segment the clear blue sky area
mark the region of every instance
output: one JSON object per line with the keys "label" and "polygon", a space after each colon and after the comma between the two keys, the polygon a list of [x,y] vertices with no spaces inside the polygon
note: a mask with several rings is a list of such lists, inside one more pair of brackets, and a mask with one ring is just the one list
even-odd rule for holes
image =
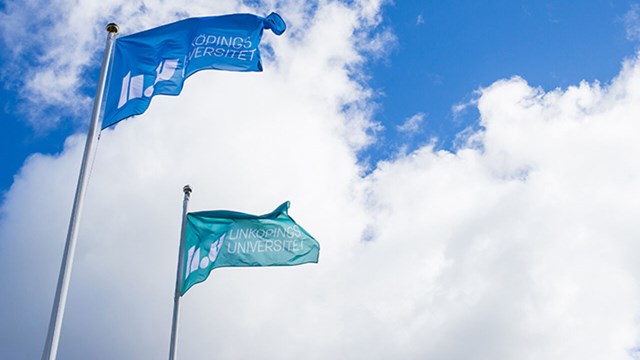
{"label": "clear blue sky area", "polygon": [[[384,140],[361,155],[373,159],[391,156],[404,144],[410,150],[437,137],[436,147],[450,149],[456,133],[477,123],[478,113],[472,107],[455,118],[451,106],[473,100],[473,91],[500,79],[518,75],[527,80],[531,86],[539,86],[546,90],[577,84],[582,80],[608,82],[619,72],[623,58],[634,55],[636,44],[626,39],[623,17],[630,8],[630,2],[598,0],[579,1],[397,1],[395,5],[387,7],[384,25],[392,29],[399,39],[387,62],[378,62],[373,65],[370,86],[385,93],[379,100],[382,106],[376,118],[385,125]],[[420,111],[426,115],[419,134],[411,135],[397,131],[395,127]]]}
{"label": "clear blue sky area", "polygon": [[[623,18],[634,2],[597,0],[579,1],[399,1],[386,7],[382,27],[392,30],[397,39],[387,56],[369,63],[369,85],[380,94],[376,99],[379,106],[374,118],[386,128],[378,134],[379,140],[360,154],[361,160],[372,163],[393,156],[403,147],[409,151],[436,138],[438,148],[451,149],[456,134],[470,126],[477,127],[477,113],[472,107],[455,117],[451,106],[472,100],[474,91],[499,79],[519,75],[531,84],[547,90],[577,84],[582,80],[608,82],[618,73],[623,59],[634,55],[638,43],[626,39]],[[4,75],[1,96],[2,113],[0,191],[4,192],[11,186],[13,178],[26,158],[34,152],[53,153],[60,151],[67,136],[78,130],[71,121],[64,122],[56,128],[40,132],[31,127],[16,107],[20,100],[15,93],[19,85],[8,83]],[[402,132],[396,128],[418,112],[426,116],[416,132]],[[9,60],[5,50],[1,50],[0,65]],[[97,76],[97,69],[92,69],[90,76]]]}

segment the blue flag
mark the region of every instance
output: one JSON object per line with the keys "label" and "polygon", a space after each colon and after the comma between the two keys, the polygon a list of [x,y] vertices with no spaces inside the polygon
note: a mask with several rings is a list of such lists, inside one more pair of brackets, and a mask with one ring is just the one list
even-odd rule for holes
{"label": "blue flag", "polygon": [[278,36],[285,31],[286,26],[282,18],[275,12],[264,18],[249,14],[238,14],[187,19],[123,37],[116,40],[102,128],[106,128],[130,116],[141,114],[148,108],[151,98],[157,94],[177,95],[181,92],[184,80],[192,74],[200,70],[211,69],[234,71],[263,71],[258,47],[264,29],[270,29]]}

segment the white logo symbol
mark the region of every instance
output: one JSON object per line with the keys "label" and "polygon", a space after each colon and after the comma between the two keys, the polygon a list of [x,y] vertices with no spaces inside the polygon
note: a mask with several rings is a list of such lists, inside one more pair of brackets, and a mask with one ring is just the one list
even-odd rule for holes
{"label": "white logo symbol", "polygon": [[131,73],[130,71],[123,77],[120,97],[118,105],[119,109],[128,101],[136,98],[147,97],[152,97],[155,85],[159,82],[169,80],[172,78],[178,66],[178,59],[168,59],[161,62],[156,69],[156,77],[154,83],[143,91],[144,83],[144,75],[138,75],[131,77]]}
{"label": "white logo symbol", "polygon": [[196,246],[191,247],[188,251],[187,262],[187,270],[185,276],[185,280],[193,272],[199,269],[204,269],[214,262],[219,254],[226,235],[226,232],[217,240],[212,243],[208,255],[200,259],[200,248],[196,249]]}

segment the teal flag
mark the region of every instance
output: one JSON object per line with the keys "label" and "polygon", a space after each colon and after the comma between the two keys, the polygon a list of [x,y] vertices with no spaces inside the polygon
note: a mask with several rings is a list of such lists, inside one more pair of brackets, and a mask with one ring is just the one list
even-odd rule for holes
{"label": "teal flag", "polygon": [[226,267],[287,266],[318,262],[320,244],[288,215],[289,202],[285,202],[271,213],[259,216],[230,211],[207,211],[188,213],[187,218],[182,281],[180,292],[183,296],[190,287],[205,280],[214,268]]}

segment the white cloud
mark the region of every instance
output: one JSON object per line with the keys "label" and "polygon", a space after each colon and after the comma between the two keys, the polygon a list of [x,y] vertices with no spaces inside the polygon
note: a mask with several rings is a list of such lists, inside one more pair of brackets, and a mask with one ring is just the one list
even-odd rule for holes
{"label": "white cloud", "polygon": [[[454,118],[459,116],[459,115],[465,111],[470,107],[476,107],[477,105],[477,100],[478,99],[474,98],[466,102],[457,103],[451,107],[452,115],[453,113]],[[479,95],[477,92],[473,95]]]}
{"label": "white cloud", "polygon": [[[618,77],[606,86],[588,83],[546,93],[517,77],[498,81],[480,92],[477,102],[483,130],[467,137],[474,145],[452,153],[427,147],[397,159],[380,163],[371,175],[361,179],[355,152],[370,141],[371,92],[351,74],[363,60],[357,32],[374,26],[380,15],[379,3],[362,1],[351,5],[329,2],[311,10],[297,2],[278,4],[290,27],[283,37],[264,36],[277,53],[260,74],[201,72],[188,80],[181,97],[155,97],[148,112],[103,133],[86,200],[61,343],[61,359],[153,359],[167,357],[183,184],[194,186],[190,209],[224,208],[256,213],[268,212],[285,199],[292,200],[291,215],[321,242],[320,264],[292,268],[216,269],[207,281],[192,288],[182,301],[179,350],[180,358],[355,359],[363,358],[628,359],[638,343],[639,264],[637,187],[640,176],[640,146],[636,138],[640,130],[640,61],[627,61]],[[37,359],[43,346],[82,147],[82,136],[69,137],[63,153],[53,156],[36,154],[26,162],[3,201],[0,216],[0,283],[5,291],[0,301],[0,358]],[[127,21],[157,26],[154,16],[170,13],[171,4],[157,3],[152,12],[114,6],[135,15]],[[89,3],[83,4],[91,25],[101,22]],[[188,14],[204,13],[205,5],[195,4]],[[210,12],[238,10],[213,4]]]}
{"label": "white cloud", "polygon": [[422,14],[419,14],[416,19],[416,25],[421,25],[425,23],[425,22],[424,18]]}
{"label": "white cloud", "polygon": [[403,124],[397,126],[396,129],[401,132],[407,132],[412,133],[418,131],[421,125],[425,118],[425,114],[421,112],[418,112],[405,120]]}
{"label": "white cloud", "polygon": [[635,3],[631,4],[630,8],[623,17],[623,22],[625,26],[626,34],[627,39],[632,41],[636,40],[640,40],[640,4]]}
{"label": "white cloud", "polygon": [[385,284],[368,304],[378,309],[396,309],[394,320],[403,319],[406,340],[417,347],[416,353],[428,358],[573,359],[595,358],[626,359],[638,341],[638,275],[636,234],[640,228],[633,219],[640,214],[640,207],[634,199],[640,175],[637,133],[640,128],[640,62],[627,62],[620,76],[608,87],[588,83],[547,93],[531,87],[520,77],[499,81],[482,91],[477,103],[485,131],[476,134],[473,144],[481,140],[483,146],[458,150],[457,154],[425,148],[396,161],[382,163],[369,179],[370,207],[378,211],[371,221],[373,234],[370,262],[387,264],[380,282]]}

